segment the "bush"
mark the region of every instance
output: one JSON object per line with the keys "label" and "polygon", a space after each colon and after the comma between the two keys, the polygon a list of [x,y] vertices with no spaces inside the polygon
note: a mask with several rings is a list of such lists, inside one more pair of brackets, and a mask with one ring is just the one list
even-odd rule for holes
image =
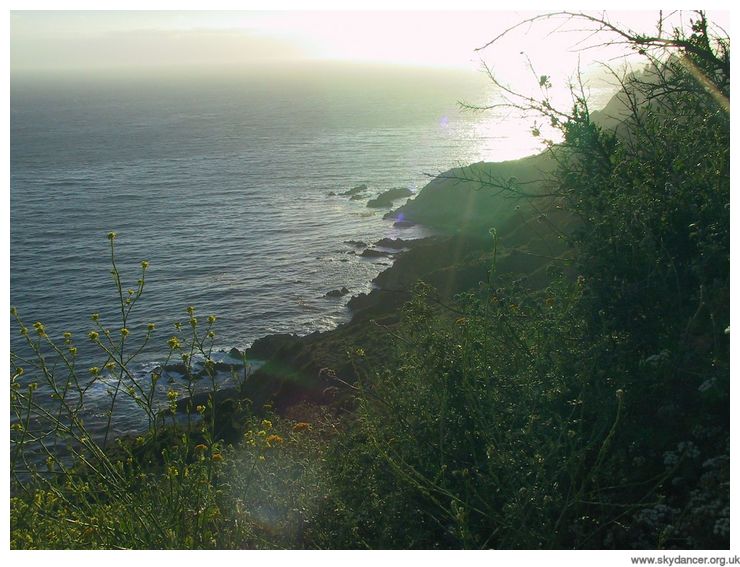
{"label": "bush", "polygon": [[[550,149],[559,166],[551,184],[559,202],[580,221],[568,239],[576,255],[570,278],[555,271],[548,289],[538,292],[525,289],[521,283],[497,281],[443,309],[426,286],[406,308],[402,330],[392,338],[400,350],[386,368],[366,373],[359,392],[360,408],[352,435],[340,439],[329,468],[335,490],[324,512],[331,537],[348,547],[553,548],[725,548],[729,546],[729,92],[729,40],[710,38],[706,20],[700,12],[688,36],[677,31],[667,44],[679,51],[665,60],[652,56],[649,72],[624,79],[622,97],[628,116],[615,131],[601,128],[593,121],[584,98],[578,98],[566,119],[546,104],[533,107],[563,129],[564,143]],[[660,46],[663,41],[634,36],[635,49]]]}

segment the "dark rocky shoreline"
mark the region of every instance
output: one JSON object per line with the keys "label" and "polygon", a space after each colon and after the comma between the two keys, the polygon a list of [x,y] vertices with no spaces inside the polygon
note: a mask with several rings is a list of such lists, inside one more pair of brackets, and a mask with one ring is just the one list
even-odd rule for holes
{"label": "dark rocky shoreline", "polygon": [[[273,410],[282,413],[307,404],[338,404],[349,396],[347,384],[355,383],[357,378],[350,354],[360,349],[365,353],[364,364],[371,367],[384,363],[389,355],[388,331],[400,322],[400,308],[410,299],[414,285],[420,280],[434,287],[443,299],[476,288],[490,276],[494,245],[490,229],[497,230],[496,264],[498,272],[521,278],[533,289],[545,283],[544,268],[552,258],[564,254],[563,242],[541,239],[543,216],[547,222],[567,226],[569,221],[550,200],[544,198],[529,208],[516,194],[492,190],[483,180],[507,179],[512,188],[520,182],[530,192],[544,192],[546,174],[553,165],[549,155],[541,154],[511,162],[478,164],[449,171],[432,180],[415,198],[386,216],[431,227],[440,231],[439,235],[416,240],[383,239],[370,246],[353,240],[347,243],[366,250],[359,255],[391,257],[394,263],[373,280],[373,291],[350,298],[348,305],[352,313],[351,320],[330,331],[316,332],[303,336],[292,334],[273,334],[258,339],[245,352],[247,360],[265,361],[240,387],[220,392],[217,397],[217,413],[229,423],[235,423],[234,410],[247,404],[257,414],[268,402]],[[332,296],[343,295],[340,287]]]}

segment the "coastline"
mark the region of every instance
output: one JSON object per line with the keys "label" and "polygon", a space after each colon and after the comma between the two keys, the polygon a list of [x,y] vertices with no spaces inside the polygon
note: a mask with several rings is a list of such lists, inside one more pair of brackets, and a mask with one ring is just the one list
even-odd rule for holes
{"label": "coastline", "polygon": [[[373,290],[349,298],[347,305],[351,312],[350,320],[331,330],[314,332],[303,336],[287,333],[266,335],[256,340],[245,351],[246,359],[264,361],[240,386],[221,390],[217,397],[217,413],[221,422],[231,424],[239,421],[235,414],[247,399],[252,411],[259,413],[267,403],[277,413],[289,413],[299,420],[304,407],[342,405],[350,395],[349,386],[357,381],[350,355],[360,349],[365,355],[365,363],[370,367],[382,364],[389,348],[388,334],[399,324],[402,306],[411,298],[415,284],[421,280],[435,288],[441,300],[449,300],[457,294],[474,290],[489,277],[494,256],[494,245],[490,230],[497,230],[496,255],[497,272],[526,280],[529,287],[535,289],[545,284],[544,267],[565,252],[563,242],[542,238],[542,218],[545,213],[549,222],[565,226],[570,222],[546,196],[547,176],[554,166],[550,154],[543,153],[507,162],[481,162],[442,173],[433,179],[413,198],[387,214],[386,218],[434,229],[439,234],[415,240],[378,241],[366,247],[366,253],[378,247],[396,251],[388,255],[394,262],[372,280]],[[534,207],[529,197],[486,187],[491,181],[502,179],[525,186],[530,194],[543,196]],[[226,437],[237,438],[236,427],[226,427]]]}

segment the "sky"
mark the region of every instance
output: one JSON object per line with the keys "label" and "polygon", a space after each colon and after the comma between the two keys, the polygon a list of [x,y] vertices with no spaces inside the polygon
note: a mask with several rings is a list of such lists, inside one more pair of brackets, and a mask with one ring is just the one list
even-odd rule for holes
{"label": "sky", "polygon": [[[551,75],[576,66],[592,59],[612,57],[601,49],[577,50],[589,44],[577,44],[587,34],[571,31],[582,26],[569,25],[559,29],[551,22],[520,29],[506,42],[481,52],[474,51],[500,32],[536,12],[464,11],[272,11],[16,11],[10,14],[10,72],[32,72],[202,66],[235,66],[328,60],[465,69],[479,68],[481,59],[498,58],[497,64],[515,59],[522,51]],[[611,12],[609,17],[634,29],[653,31],[657,11],[640,12]]]}

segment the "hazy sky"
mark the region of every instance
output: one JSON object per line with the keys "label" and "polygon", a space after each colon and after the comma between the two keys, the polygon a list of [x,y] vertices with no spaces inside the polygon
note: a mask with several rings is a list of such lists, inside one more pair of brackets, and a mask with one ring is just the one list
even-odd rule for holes
{"label": "hazy sky", "polygon": [[[389,12],[283,11],[279,12],[127,11],[73,12],[12,11],[11,16],[11,72],[52,70],[138,68],[163,66],[234,65],[320,59],[468,68],[478,67],[481,55],[488,59],[502,53],[511,58],[506,49],[517,55],[521,49],[549,73],[572,67],[579,61],[574,45],[583,34],[565,33],[566,27],[548,35],[556,26],[542,25],[524,29],[511,38],[513,43],[477,55],[474,51],[502,30],[523,18],[531,16],[532,12]],[[634,28],[650,31],[657,14],[653,12],[613,13],[609,16]],[[581,53],[582,60],[605,55],[598,50]]]}

